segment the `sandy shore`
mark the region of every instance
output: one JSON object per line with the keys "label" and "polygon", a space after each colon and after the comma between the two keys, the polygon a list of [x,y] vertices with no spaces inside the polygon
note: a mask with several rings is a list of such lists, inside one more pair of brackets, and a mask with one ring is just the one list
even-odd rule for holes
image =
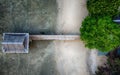
{"label": "sandy shore", "polygon": [[[84,43],[80,40],[77,40],[73,41],[54,41],[55,47],[55,58],[57,66],[58,72],[59,70],[60,75],[89,75],[89,69],[88,71],[87,61],[88,53],[89,53],[88,49],[85,48]],[[85,17],[87,16],[88,12],[86,6],[86,1],[84,0],[57,0],[58,4],[58,11],[59,9],[58,16],[58,23],[56,27],[56,30],[57,34],[78,34],[80,33],[79,30],[82,22]]]}

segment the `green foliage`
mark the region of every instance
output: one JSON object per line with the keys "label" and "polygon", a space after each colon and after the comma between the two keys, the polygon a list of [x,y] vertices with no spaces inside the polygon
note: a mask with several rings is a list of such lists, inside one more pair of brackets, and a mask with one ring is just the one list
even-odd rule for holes
{"label": "green foliage", "polygon": [[120,28],[119,25],[115,24],[112,20],[112,17],[116,15],[120,14],[120,10],[119,12],[120,6],[120,0],[88,0],[87,5],[88,9],[90,13],[90,15],[83,21],[82,26],[80,30],[81,34],[81,39],[85,42],[86,46],[87,47],[91,49],[97,49],[101,51],[106,52],[112,50],[118,46],[120,45],[120,30],[119,32]]}
{"label": "green foliage", "polygon": [[113,16],[118,14],[119,13],[120,13],[118,10],[118,9],[120,5],[120,0],[88,0],[88,4],[87,2],[88,7],[87,5],[89,11],[91,15],[101,15],[102,16],[106,15]]}
{"label": "green foliage", "polygon": [[119,25],[118,25],[112,21],[111,17],[108,17],[110,16],[96,18],[89,16],[83,21],[82,26],[80,30],[81,34],[80,33],[81,38],[85,43],[86,47],[90,48],[91,49],[97,49],[104,52],[112,50],[118,46],[120,45],[120,29]]}

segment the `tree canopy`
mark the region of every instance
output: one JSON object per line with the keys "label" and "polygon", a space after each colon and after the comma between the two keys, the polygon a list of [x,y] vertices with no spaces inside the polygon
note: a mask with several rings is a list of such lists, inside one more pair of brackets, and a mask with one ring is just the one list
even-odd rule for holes
{"label": "tree canopy", "polygon": [[96,18],[89,16],[83,21],[82,26],[80,29],[81,35],[80,33],[81,38],[85,43],[86,47],[90,48],[91,49],[97,49],[101,51],[106,52],[112,50],[118,46],[120,45],[120,26],[112,21],[112,18],[108,16]]}

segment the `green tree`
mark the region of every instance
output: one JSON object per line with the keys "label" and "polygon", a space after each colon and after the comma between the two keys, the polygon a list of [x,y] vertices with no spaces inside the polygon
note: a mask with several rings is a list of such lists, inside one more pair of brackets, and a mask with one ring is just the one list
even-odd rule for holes
{"label": "green tree", "polygon": [[118,46],[120,45],[120,26],[112,21],[111,17],[108,16],[96,18],[89,16],[83,21],[82,26],[80,29],[81,35],[80,33],[81,38],[85,43],[86,47],[90,48],[91,49],[97,49],[103,52],[111,51],[112,50]]}
{"label": "green tree", "polygon": [[99,15],[103,16],[107,15],[112,16],[116,15],[120,13],[118,10],[118,9],[120,5],[120,0],[88,0],[87,5],[89,11],[91,15]]}

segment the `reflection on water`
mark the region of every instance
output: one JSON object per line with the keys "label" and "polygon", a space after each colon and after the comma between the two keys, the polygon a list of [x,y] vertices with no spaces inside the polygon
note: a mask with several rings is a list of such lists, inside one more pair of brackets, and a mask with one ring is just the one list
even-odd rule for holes
{"label": "reflection on water", "polygon": [[[3,17],[5,19],[1,19],[0,17],[0,22],[5,24],[4,25],[4,26],[8,26],[9,33],[10,32],[27,32],[33,34],[50,34],[54,32],[54,28],[56,24],[57,9],[56,0],[0,0],[0,7],[3,9],[5,9],[5,11],[0,10],[0,14],[5,13]],[[0,28],[2,29],[1,26]],[[5,22],[7,23],[4,23]],[[4,33],[4,30],[3,31]]]}
{"label": "reflection on water", "polygon": [[51,41],[34,41],[31,45],[30,43],[31,48],[30,46],[30,52],[27,54],[2,54],[0,51],[0,75],[58,75],[56,67],[56,65],[54,57],[54,51],[53,42]]}
{"label": "reflection on water", "polygon": [[[57,7],[56,0],[0,0],[0,8],[3,9],[7,9],[4,11],[0,10],[0,14],[4,13],[5,14],[1,19],[1,14],[0,17],[0,33],[7,32],[18,32],[20,33],[27,32],[31,34],[54,34],[54,28],[56,24],[57,12]],[[53,55],[54,55],[54,49],[52,43],[52,41],[32,41],[32,43],[30,43],[30,52],[27,54],[3,54],[0,49],[0,75],[58,75],[55,67],[55,63]],[[1,50],[1,46],[0,44],[0,48]],[[7,26],[5,27],[2,26]],[[1,43],[1,39],[0,41]]]}

